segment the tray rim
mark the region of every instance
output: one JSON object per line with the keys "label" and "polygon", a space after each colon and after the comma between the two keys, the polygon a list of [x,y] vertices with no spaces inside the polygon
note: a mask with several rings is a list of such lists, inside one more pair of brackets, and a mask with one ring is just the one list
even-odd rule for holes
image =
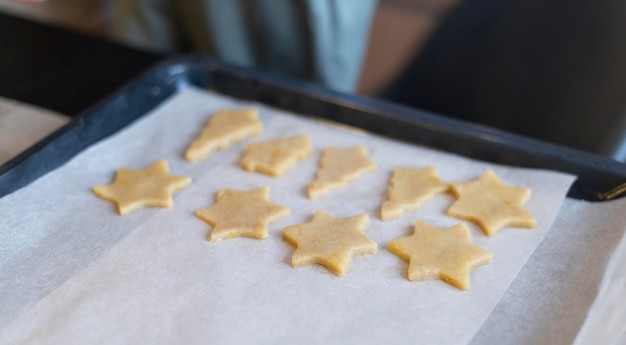
{"label": "tray rim", "polygon": [[[113,134],[140,117],[149,109],[110,131],[98,134],[79,147],[73,147],[71,139],[76,136],[80,138],[81,128],[99,113],[131,92],[139,85],[160,74],[169,79],[175,84],[177,75],[184,75],[191,66],[200,64],[211,73],[225,73],[241,82],[270,86],[279,89],[287,90],[307,99],[342,108],[375,116],[381,121],[404,123],[410,126],[415,126],[439,135],[447,135],[473,142],[478,145],[489,145],[515,153],[531,151],[549,162],[555,160],[567,162],[575,167],[581,167],[593,172],[601,170],[611,172],[620,176],[622,181],[611,188],[586,197],[573,196],[584,200],[603,201],[622,197],[626,195],[626,164],[595,154],[532,138],[527,137],[484,125],[447,117],[419,109],[412,108],[382,100],[335,91],[310,83],[243,67],[233,66],[202,54],[188,54],[172,57],[158,62],[91,107],[74,118],[69,122],[2,165],[0,165],[0,198],[29,184],[38,178],[57,168],[76,155],[93,144]],[[24,178],[17,177],[19,183],[15,184],[16,176],[7,176],[31,162],[45,151],[61,141],[67,141],[53,152],[60,152],[60,161],[47,162],[32,172],[32,176]],[[560,171],[568,173],[573,172],[549,167],[518,165],[519,166]],[[362,128],[357,124],[323,116],[334,121]],[[188,85],[177,83],[172,86],[175,93]],[[398,140],[406,141],[383,133],[382,135]],[[169,97],[172,93],[162,95],[161,100]],[[577,184],[581,178],[581,174],[572,173],[577,176]],[[444,149],[444,150],[466,156],[465,154]],[[160,100],[149,107],[158,106]],[[29,173],[28,169],[21,169],[23,173]],[[481,157],[467,156],[475,160]],[[420,143],[437,149],[442,148]]]}

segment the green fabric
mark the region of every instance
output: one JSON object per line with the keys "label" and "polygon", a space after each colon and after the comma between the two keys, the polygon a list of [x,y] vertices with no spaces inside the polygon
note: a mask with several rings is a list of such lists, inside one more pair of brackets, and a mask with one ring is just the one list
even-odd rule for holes
{"label": "green fabric", "polygon": [[114,38],[152,50],[167,53],[193,50],[207,53],[234,64],[262,69],[299,78],[310,80],[337,90],[349,92],[354,90],[359,74],[370,28],[370,22],[376,6],[376,0],[121,0],[116,6],[112,32]]}

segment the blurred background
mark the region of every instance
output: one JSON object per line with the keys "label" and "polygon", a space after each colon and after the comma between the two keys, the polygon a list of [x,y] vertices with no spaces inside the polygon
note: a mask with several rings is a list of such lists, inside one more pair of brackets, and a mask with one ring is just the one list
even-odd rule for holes
{"label": "blurred background", "polygon": [[[340,90],[383,99],[434,112],[443,115],[482,124],[624,161],[626,157],[626,0],[404,0],[362,1],[360,10],[353,9],[332,20],[352,22],[366,29],[353,33],[355,49],[345,54],[362,55],[355,64],[355,83],[339,86],[311,77],[313,81]],[[24,3],[0,1],[0,35],[0,70],[11,58],[7,45],[22,45],[24,49],[34,49],[33,54],[49,53],[50,59],[70,59],[69,55],[57,56],[62,33],[68,31],[81,34],[84,52],[98,50],[88,40],[117,41],[129,48],[124,63],[113,61],[127,80],[146,67],[145,62],[153,62],[181,50],[174,36],[167,42],[158,42],[138,36],[127,40],[120,34],[118,16],[119,6],[108,0],[50,0],[42,3]],[[21,80],[13,69],[2,73],[13,87],[0,87],[0,95],[23,100],[28,86],[19,87],[22,81],[32,83],[42,72],[21,71]],[[39,105],[72,115],[84,110],[87,103],[96,101],[87,97],[84,104],[67,107],[54,103],[73,96],[60,94],[55,99],[42,101]],[[92,93],[93,98],[101,97],[121,84],[116,80],[106,81]],[[16,27],[25,29],[21,41],[41,40],[38,44],[49,48],[27,48],[25,42],[16,43]],[[45,24],[37,27],[28,26],[24,20]],[[194,50],[193,44],[188,44],[181,51]],[[152,19],[143,18],[142,25],[149,25]],[[277,17],[292,15],[288,13],[272,13]],[[81,55],[98,62],[98,56]],[[233,60],[232,55],[224,54],[226,60]]]}

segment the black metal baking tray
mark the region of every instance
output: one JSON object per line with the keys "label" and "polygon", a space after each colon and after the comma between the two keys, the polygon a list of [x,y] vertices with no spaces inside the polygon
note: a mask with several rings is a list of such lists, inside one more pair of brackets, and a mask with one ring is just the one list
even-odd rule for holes
{"label": "black metal baking tray", "polygon": [[399,140],[443,150],[480,160],[515,166],[548,169],[575,174],[577,179],[568,193],[569,197],[593,201],[608,200],[626,195],[626,165],[603,157],[504,132],[491,128],[444,117],[378,100],[343,94],[310,84],[247,69],[229,66],[206,56],[191,55],[165,60],[114,94],[81,115],[74,118],[71,122],[0,167],[0,197],[17,190],[59,166],[90,145],[114,133],[145,114],[174,93],[189,86],[204,88],[241,99],[255,101],[296,113],[329,119]]}

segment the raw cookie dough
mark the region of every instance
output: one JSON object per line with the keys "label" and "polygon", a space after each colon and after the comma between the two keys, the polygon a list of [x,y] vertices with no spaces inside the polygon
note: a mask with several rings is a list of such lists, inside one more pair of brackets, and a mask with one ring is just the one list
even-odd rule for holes
{"label": "raw cookie dough", "polygon": [[466,183],[451,183],[451,190],[458,198],[448,210],[447,214],[453,217],[470,220],[478,224],[488,236],[493,236],[507,226],[532,228],[536,226],[536,220],[523,206],[531,195],[531,189],[511,187],[501,183],[493,171],[487,169],[480,179]]}
{"label": "raw cookie dough", "polygon": [[347,273],[352,257],[365,254],[375,254],[377,250],[377,243],[364,234],[370,223],[369,215],[363,214],[346,218],[335,218],[322,210],[317,210],[311,222],[291,226],[283,229],[283,238],[297,248],[292,257],[292,266],[296,267],[316,263],[323,265],[332,272],[339,276],[343,276]]}
{"label": "raw cookie dough", "polygon": [[191,183],[191,177],[176,176],[169,174],[168,164],[166,160],[162,159],[142,170],[137,170],[122,168],[118,170],[113,184],[109,185],[93,187],[95,194],[102,198],[114,202],[117,206],[119,215],[125,215],[137,209],[145,207],[171,207],[172,203],[172,194],[177,191],[187,186]]}
{"label": "raw cookie dough", "polygon": [[228,147],[249,137],[261,134],[263,129],[262,123],[258,119],[258,113],[256,109],[244,109],[242,110],[221,110],[215,113],[210,119],[198,138],[193,141],[185,153],[185,158],[191,162],[196,162],[205,158],[215,151],[228,148]]}
{"label": "raw cookie dough", "polygon": [[268,186],[249,191],[241,191],[233,189],[226,189],[220,190],[217,194],[217,203],[211,206],[201,209],[196,212],[196,216],[214,227],[210,235],[209,240],[215,242],[227,238],[240,236],[263,239],[268,237],[268,225],[273,222],[286,217],[290,216],[290,209],[273,203],[269,201],[270,190]]}
{"label": "raw cookie dough", "polygon": [[389,192],[389,199],[383,203],[381,210],[381,219],[386,221],[400,217],[406,212],[416,210],[420,207],[422,203],[431,199],[436,195],[448,190],[448,185],[437,178],[437,170],[433,167],[427,167],[423,169],[418,169],[399,167],[394,170],[390,183]]}
{"label": "raw cookie dough", "polygon": [[408,272],[408,279],[412,281],[423,280],[440,279],[460,289],[467,290],[470,285],[470,269],[490,263],[493,257],[491,253],[472,244],[470,232],[466,225],[461,223],[444,230],[429,225],[421,220],[415,223],[414,234],[408,237],[403,237],[392,240],[387,248],[393,253],[409,263]]}
{"label": "raw cookie dough", "polygon": [[363,146],[357,146],[350,148],[328,148],[324,150],[320,162],[320,168],[317,173],[315,181],[310,184],[308,190],[310,199],[317,199],[328,194],[330,190],[340,187],[370,171],[376,171],[377,165],[369,159],[367,149]]}
{"label": "raw cookie dough", "polygon": [[243,159],[242,164],[245,170],[258,172],[273,176],[280,176],[284,174],[295,165],[297,161],[305,158],[311,155],[312,146],[308,136],[304,135],[296,136],[259,143],[255,143],[247,145],[246,154]]}

